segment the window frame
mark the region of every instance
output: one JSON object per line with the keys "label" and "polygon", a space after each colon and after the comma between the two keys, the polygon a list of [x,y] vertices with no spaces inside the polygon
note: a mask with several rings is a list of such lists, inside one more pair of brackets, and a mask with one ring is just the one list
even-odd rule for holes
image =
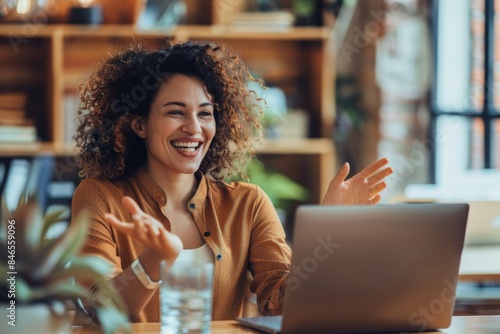
{"label": "window frame", "polygon": [[[454,183],[462,185],[484,185],[490,183],[496,177],[500,183],[500,172],[495,169],[495,155],[494,146],[495,138],[494,127],[495,121],[500,120],[500,113],[493,100],[495,50],[494,21],[495,21],[494,0],[484,0],[485,29],[484,42],[484,84],[482,91],[484,102],[481,110],[475,110],[470,106],[456,110],[442,106],[439,102],[440,72],[438,66],[441,54],[439,36],[440,20],[440,9],[443,4],[443,0],[431,0],[432,15],[430,21],[431,28],[432,58],[433,69],[432,74],[429,109],[430,113],[430,139],[430,183],[448,186]],[[443,129],[437,126],[439,120],[449,116],[457,117],[464,122],[469,122],[475,119],[481,119],[484,129],[483,146],[484,150],[483,154],[484,160],[482,169],[457,168],[457,164],[464,164],[463,157],[448,157],[443,159],[446,153],[440,152],[440,136],[442,137]],[[467,85],[471,84],[469,70]],[[450,140],[450,145],[456,144],[455,140]],[[467,26],[470,32],[470,23]]]}

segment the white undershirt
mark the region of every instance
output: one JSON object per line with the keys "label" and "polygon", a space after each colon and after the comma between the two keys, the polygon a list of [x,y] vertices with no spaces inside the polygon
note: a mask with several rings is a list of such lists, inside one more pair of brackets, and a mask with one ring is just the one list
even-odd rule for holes
{"label": "white undershirt", "polygon": [[211,249],[209,248],[207,243],[197,248],[193,249],[183,249],[175,261],[175,263],[190,264],[195,264],[214,263],[214,255]]}

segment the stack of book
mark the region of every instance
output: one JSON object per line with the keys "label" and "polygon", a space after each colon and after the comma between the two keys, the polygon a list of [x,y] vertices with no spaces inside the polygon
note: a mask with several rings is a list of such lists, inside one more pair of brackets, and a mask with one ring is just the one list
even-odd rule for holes
{"label": "stack of book", "polygon": [[27,94],[23,92],[0,92],[0,144],[9,143],[32,143],[37,141],[37,137],[36,128],[32,119],[26,116],[26,108]]}
{"label": "stack of book", "polygon": [[267,12],[244,12],[234,13],[227,19],[233,28],[239,28],[245,30],[253,30],[257,29],[270,30],[286,30],[293,26],[295,19],[294,15],[290,12],[286,11],[271,11]]}

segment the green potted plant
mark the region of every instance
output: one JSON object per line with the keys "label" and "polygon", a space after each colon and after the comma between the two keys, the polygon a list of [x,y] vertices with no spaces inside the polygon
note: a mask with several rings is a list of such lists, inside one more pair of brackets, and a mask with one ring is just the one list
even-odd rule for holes
{"label": "green potted plant", "polygon": [[247,173],[249,176],[249,182],[258,185],[267,194],[276,209],[285,209],[289,201],[303,201],[307,198],[307,193],[306,189],[283,174],[265,168],[263,164],[256,160],[252,160],[247,167]]}
{"label": "green potted plant", "polygon": [[[68,308],[70,301],[80,300],[86,305],[87,309],[96,315],[103,333],[115,333],[121,329],[126,332],[130,331],[127,317],[124,312],[125,307],[119,296],[105,278],[111,267],[103,260],[96,257],[78,255],[78,252],[84,241],[87,230],[87,217],[78,217],[58,238],[46,239],[47,232],[52,225],[59,221],[63,211],[54,212],[43,216],[35,198],[22,196],[20,203],[14,211],[9,212],[4,201],[1,214],[0,255],[0,306],[2,310],[3,319],[0,323],[0,333],[54,333],[67,332],[63,329],[71,323],[71,317]],[[93,282],[102,293],[93,293],[88,289],[75,284],[75,279]]]}

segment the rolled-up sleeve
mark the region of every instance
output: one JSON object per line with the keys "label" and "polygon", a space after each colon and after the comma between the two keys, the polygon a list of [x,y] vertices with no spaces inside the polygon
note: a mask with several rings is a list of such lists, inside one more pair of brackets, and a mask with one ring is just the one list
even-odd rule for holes
{"label": "rolled-up sleeve", "polygon": [[86,255],[92,255],[97,256],[105,260],[110,264],[112,269],[110,275],[106,278],[110,279],[122,272],[121,260],[118,254],[117,244],[110,226],[105,220],[104,215],[112,210],[107,202],[105,194],[90,179],[81,182],[75,191],[72,203],[72,218],[77,220],[79,216],[83,214],[88,218],[88,230],[86,239],[80,253]]}

